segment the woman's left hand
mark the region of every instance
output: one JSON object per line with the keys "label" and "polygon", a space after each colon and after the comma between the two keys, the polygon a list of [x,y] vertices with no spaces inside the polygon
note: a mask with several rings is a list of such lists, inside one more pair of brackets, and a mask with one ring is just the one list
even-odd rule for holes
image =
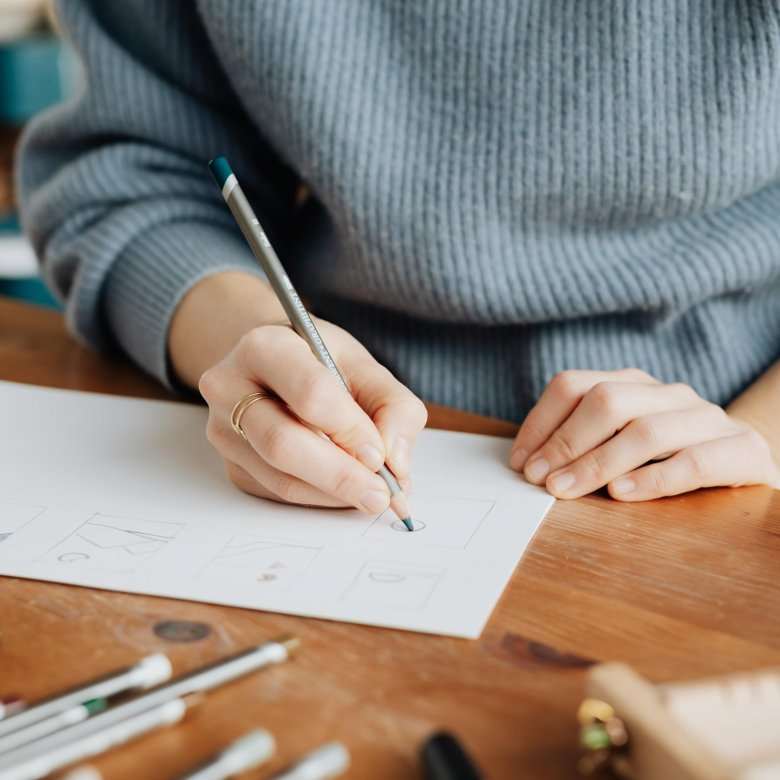
{"label": "woman's left hand", "polygon": [[701,398],[691,387],[683,384],[664,384],[639,369],[612,371],[566,371],[553,378],[521,426],[510,455],[510,465],[533,483],[542,484],[557,498],[575,498],[592,492],[606,485],[612,498],[628,501],[639,501],[678,494],[704,487],[769,484],[780,488],[780,469],[773,458],[769,444],[757,430],[727,414],[724,409]]}

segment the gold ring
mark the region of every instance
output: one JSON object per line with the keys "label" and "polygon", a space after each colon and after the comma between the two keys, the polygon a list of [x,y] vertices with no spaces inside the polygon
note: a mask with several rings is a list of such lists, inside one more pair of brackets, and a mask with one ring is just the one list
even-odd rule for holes
{"label": "gold ring", "polygon": [[234,406],[231,415],[231,425],[234,431],[238,434],[245,440],[247,440],[246,435],[241,426],[241,419],[250,406],[256,402],[265,399],[276,400],[276,396],[265,392],[253,392],[241,398]]}

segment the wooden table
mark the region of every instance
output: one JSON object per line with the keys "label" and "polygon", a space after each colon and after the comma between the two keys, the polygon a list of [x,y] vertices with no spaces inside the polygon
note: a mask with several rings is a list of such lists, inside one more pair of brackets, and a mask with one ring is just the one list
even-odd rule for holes
{"label": "wooden table", "polygon": [[[533,540],[478,642],[16,579],[0,577],[0,682],[4,693],[18,692],[32,700],[162,649],[180,672],[281,633],[298,633],[304,645],[296,660],[214,692],[184,723],[94,762],[108,778],[168,778],[256,726],[268,727],[277,737],[280,757],[287,759],[329,739],[344,740],[354,757],[349,777],[403,780],[420,777],[418,747],[429,733],[443,727],[458,733],[492,780],[573,778],[577,754],[575,714],[582,693],[585,668],[595,661],[625,660],[654,681],[668,681],[780,663],[780,493],[765,488],[719,489],[642,504],[622,504],[600,495],[555,505]],[[0,378],[28,383],[157,398],[168,397],[163,389],[121,360],[104,358],[70,341],[58,314],[0,299]],[[433,426],[511,435],[513,425],[432,407]],[[155,625],[166,620],[196,621],[211,629],[205,639],[173,643],[155,635]]]}

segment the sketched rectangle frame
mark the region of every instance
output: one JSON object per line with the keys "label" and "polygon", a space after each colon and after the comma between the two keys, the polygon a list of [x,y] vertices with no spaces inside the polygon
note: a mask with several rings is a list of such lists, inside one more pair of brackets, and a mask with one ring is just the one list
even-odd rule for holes
{"label": "sketched rectangle frame", "polygon": [[[475,527],[463,545],[447,545],[422,542],[415,543],[420,546],[442,549],[466,549],[473,539],[487,518],[495,508],[498,501],[494,499],[472,498],[467,498],[455,496],[448,496],[444,497],[433,494],[425,493],[421,493],[417,495],[433,498],[446,498],[449,500],[489,503],[490,506]],[[373,539],[369,535],[370,531],[378,524],[380,520],[387,512],[393,510],[388,509],[380,515],[376,517],[372,523],[362,532],[361,537],[368,539]],[[381,541],[388,541],[392,543],[402,543],[402,538],[403,534],[399,531],[399,539],[397,540],[391,538],[383,539],[382,537]]]}
{"label": "sketched rectangle frame", "polygon": [[285,592],[303,576],[314,564],[324,549],[323,545],[310,542],[305,542],[279,539],[267,536],[248,533],[235,533],[229,539],[211,559],[200,569],[195,574],[193,579],[203,582],[208,582],[208,578],[204,576],[209,567],[214,566],[221,566],[215,562],[220,554],[236,539],[240,537],[249,537],[285,546],[312,549],[316,550],[316,553],[291,583],[277,592]]}
{"label": "sketched rectangle frame", "polygon": [[423,604],[417,607],[405,607],[401,608],[384,606],[388,609],[404,609],[408,611],[424,611],[428,606],[434,592],[448,572],[448,569],[436,567],[426,564],[411,563],[403,561],[391,561],[386,559],[372,558],[367,558],[363,562],[359,570],[339,596],[338,601],[342,602],[346,600],[347,595],[357,583],[365,570],[372,563],[386,564],[394,567],[399,566],[410,566],[422,569],[429,569],[434,572],[439,572],[434,584],[431,588]]}
{"label": "sketched rectangle frame", "polygon": [[[178,528],[168,540],[164,542],[166,546],[175,539],[178,534],[186,527],[186,524],[171,521],[149,520],[143,518],[131,517],[120,515],[115,515],[102,512],[93,512],[90,516],[65,536],[60,539],[33,560],[37,563],[53,563],[44,559],[59,546],[75,535],[85,526],[91,523],[98,517],[112,518],[164,525],[178,526]],[[139,560],[138,565],[129,571],[134,572],[147,561],[153,555],[158,551],[154,551],[144,556],[143,560]]]}

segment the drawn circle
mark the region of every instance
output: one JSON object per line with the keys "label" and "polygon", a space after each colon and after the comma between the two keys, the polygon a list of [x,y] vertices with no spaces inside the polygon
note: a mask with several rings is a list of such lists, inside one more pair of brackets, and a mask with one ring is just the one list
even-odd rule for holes
{"label": "drawn circle", "polygon": [[278,579],[276,574],[266,572],[261,574],[256,578],[258,582],[270,581]]}
{"label": "drawn circle", "polygon": [[401,582],[407,578],[403,575],[391,572],[383,572],[372,572],[368,575],[371,580],[378,583],[390,583]]}
{"label": "drawn circle", "polygon": [[81,552],[72,552],[68,553],[64,553],[59,556],[58,560],[62,562],[69,563],[89,559],[90,556],[88,554]]}
{"label": "drawn circle", "polygon": [[154,633],[159,637],[168,641],[175,642],[192,642],[200,640],[209,635],[211,631],[210,627],[206,624],[200,622],[188,621],[167,620],[156,623],[153,628]]}
{"label": "drawn circle", "polygon": [[[400,532],[409,533],[409,531],[400,519],[394,521],[391,525],[393,529]],[[412,522],[414,527],[413,532],[417,532],[423,530],[426,526],[425,522],[413,520]]]}

